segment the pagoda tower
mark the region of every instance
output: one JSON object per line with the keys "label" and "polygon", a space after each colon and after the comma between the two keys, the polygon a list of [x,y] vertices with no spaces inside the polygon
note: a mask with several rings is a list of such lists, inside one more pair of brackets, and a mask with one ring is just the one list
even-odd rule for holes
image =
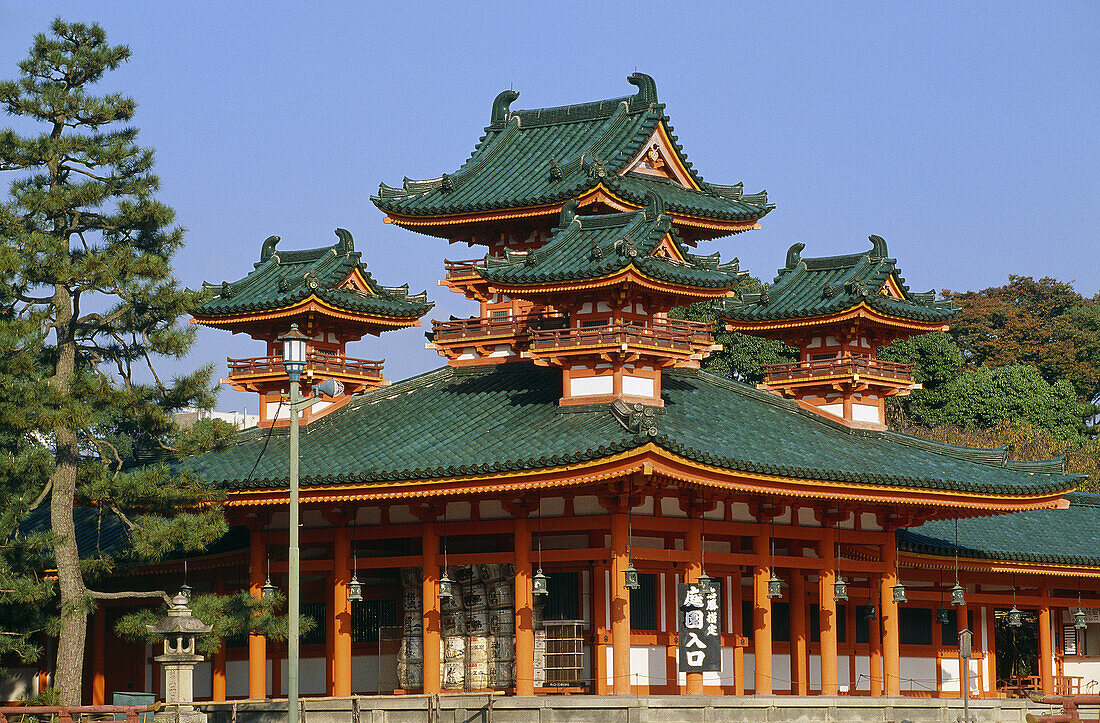
{"label": "pagoda tower", "polygon": [[478,316],[434,322],[429,345],[455,366],[493,364],[525,359],[563,369],[562,405],[606,402],[615,399],[660,407],[660,370],[672,366],[697,366],[711,348],[708,326],[666,318],[670,307],[729,296],[737,281],[736,263],[722,266],[717,256],[696,256],[688,252],[700,242],[757,228],[759,220],[771,210],[766,193],[744,194],[741,184],[728,186],[706,183],[683,154],[651,77],[637,72],[627,79],[639,89],[631,96],[555,108],[511,110],[518,93],[504,90],[494,101],[489,126],[467,162],[455,172],[424,181],[405,180],[399,189],[383,185],[372,201],[387,214],[385,221],[414,231],[487,248],[484,258],[446,262],[444,285],[480,304]]}
{"label": "pagoda tower", "polygon": [[772,285],[760,293],[745,293],[723,302],[718,314],[729,330],[779,340],[800,350],[800,361],[766,367],[766,378],[761,387],[790,398],[819,413],[857,427],[885,429],[885,397],[906,395],[915,388],[911,366],[877,358],[879,347],[923,333],[948,330],[947,321],[958,311],[946,301],[935,301],[935,292],[913,293],[906,286],[894,259],[888,258],[886,241],[872,234],[870,252],[818,258],[802,258],[803,243],[796,243],[788,249],[785,268],[780,269]]}
{"label": "pagoda tower", "polygon": [[248,275],[237,281],[203,285],[207,297],[192,314],[194,323],[246,334],[266,344],[266,355],[257,358],[228,359],[229,375],[224,381],[236,390],[256,392],[260,395],[260,425],[266,427],[290,424],[289,408],[280,401],[289,383],[283,363],[280,339],[294,324],[307,338],[307,363],[301,380],[303,397],[312,396],[312,384],[329,378],[338,381],[337,393],[304,410],[300,421],[304,424],[344,406],[353,395],[387,383],[382,376],[383,361],[346,357],[346,345],[368,334],[377,335],[386,330],[420,325],[419,319],[433,307],[424,293],[409,295],[408,286],[388,287],[376,283],[355,248],[351,233],[337,228],[338,242],[332,246],[306,250],[278,251],[279,236],[271,236],[263,242],[259,261]]}

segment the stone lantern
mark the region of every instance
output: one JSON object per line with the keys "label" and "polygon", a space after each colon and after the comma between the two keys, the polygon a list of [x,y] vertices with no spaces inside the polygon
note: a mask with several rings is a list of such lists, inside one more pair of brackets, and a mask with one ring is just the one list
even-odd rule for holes
{"label": "stone lantern", "polygon": [[167,723],[206,723],[207,715],[193,707],[193,680],[194,666],[205,659],[196,653],[196,637],[212,632],[212,626],[206,625],[199,619],[193,616],[186,597],[180,593],[171,599],[167,615],[155,625],[147,626],[150,631],[164,636],[163,654],[153,659],[164,667],[165,675],[165,708],[154,716],[155,721]]}

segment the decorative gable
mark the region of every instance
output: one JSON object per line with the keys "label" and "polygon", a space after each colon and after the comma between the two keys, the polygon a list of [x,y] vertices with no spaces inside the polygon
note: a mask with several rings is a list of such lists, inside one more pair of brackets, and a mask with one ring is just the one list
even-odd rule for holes
{"label": "decorative gable", "polygon": [[625,175],[632,172],[643,175],[668,179],[687,189],[699,190],[688,170],[684,167],[675,148],[664,131],[662,123],[653,132],[634,159],[623,168],[619,175]]}

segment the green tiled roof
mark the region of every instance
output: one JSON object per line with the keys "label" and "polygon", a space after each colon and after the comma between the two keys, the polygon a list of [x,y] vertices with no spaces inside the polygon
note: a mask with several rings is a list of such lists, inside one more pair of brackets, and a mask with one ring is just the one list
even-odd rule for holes
{"label": "green tiled roof", "polygon": [[[486,257],[486,266],[479,273],[493,283],[512,285],[540,284],[597,278],[624,270],[632,264],[645,275],[675,284],[706,289],[729,289],[736,285],[739,274],[737,260],[722,265],[718,254],[705,257],[690,255],[682,244],[669,216],[663,213],[660,197],[650,192],[645,210],[613,214],[581,216],[576,214],[576,201],[568,202],[563,209],[559,223],[546,243],[535,252],[508,252],[505,258]],[[654,255],[661,241],[669,235],[686,262]]]}
{"label": "green tiled roof", "polygon": [[[415,319],[424,315],[435,303],[427,300],[426,293],[409,295],[408,286],[386,287],[376,282],[361,259],[361,253],[354,250],[352,235],[344,229],[336,229],[339,240],[335,245],[315,249],[278,252],[276,246],[280,239],[276,236],[269,237],[263,244],[260,261],[254,265],[254,270],[241,280],[216,284],[204,283],[205,299],[193,313],[202,319],[287,307],[304,300],[313,294],[336,308],[347,311],[403,319]],[[337,287],[357,267],[373,293]]]}
{"label": "green tiled roof", "polygon": [[509,106],[519,93],[505,90],[494,100],[490,124],[468,160],[458,171],[430,180],[404,180],[401,189],[381,184],[377,195],[370,199],[383,211],[412,216],[434,216],[543,205],[575,198],[602,182],[640,204],[649,189],[660,193],[670,211],[724,220],[756,220],[772,209],[765,194],[743,195],[741,187],[707,184],[695,173],[678,143],[675,149],[702,192],[634,175],[620,177],[661,123],[674,143],[675,139],[657,95],[654,80],[638,72],[627,79],[640,90],[633,96],[554,108],[512,111]]}
{"label": "green tiled roof", "polygon": [[1065,510],[1035,510],[1016,513],[1009,516],[963,519],[958,520],[958,546],[955,545],[955,523],[951,521],[928,522],[918,527],[898,531],[899,548],[920,553],[953,556],[957,550],[960,557],[1061,564],[1100,565],[1100,494],[1072,493],[1066,496],[1071,505]]}
{"label": "green tiled roof", "polygon": [[[305,427],[301,447],[301,480],[304,487],[345,483],[384,485],[393,480],[428,480],[459,475],[505,473],[596,460],[652,442],[674,454],[728,470],[834,482],[996,494],[1051,494],[1074,488],[1077,477],[1050,472],[1023,471],[946,446],[887,432],[853,430],[829,421],[775,395],[698,370],[666,370],[663,377],[664,408],[655,413],[656,427],[640,434],[607,406],[560,408],[561,372],[524,362],[484,367],[444,368],[358,396],[349,405]],[[286,488],[288,443],[286,431],[254,429],[242,431],[230,449],[193,458],[186,462],[201,476],[228,489]]]}
{"label": "green tiled roof", "polygon": [[[731,321],[749,322],[822,316],[842,312],[865,302],[872,308],[886,315],[927,322],[947,322],[957,311],[948,301],[935,301],[935,292],[913,293],[906,286],[894,259],[887,258],[886,242],[880,237],[871,235],[872,249],[866,253],[817,258],[801,258],[804,244],[796,243],[788,249],[786,266],[779,270],[772,285],[763,293],[746,294],[724,302],[719,315]],[[905,297],[901,299],[886,296],[880,293],[892,276]]]}

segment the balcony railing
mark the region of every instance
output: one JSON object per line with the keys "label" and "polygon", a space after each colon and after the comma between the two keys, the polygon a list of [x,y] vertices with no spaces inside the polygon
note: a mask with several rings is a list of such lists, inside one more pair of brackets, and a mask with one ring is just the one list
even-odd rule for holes
{"label": "balcony railing", "polygon": [[682,353],[692,353],[701,346],[710,344],[711,324],[693,321],[653,319],[647,324],[630,322],[601,326],[533,331],[531,349],[537,351],[546,351],[628,345],[628,346],[652,348]]}
{"label": "balcony railing", "polygon": [[525,336],[533,329],[553,329],[562,327],[568,322],[565,316],[558,314],[528,314],[518,316],[499,318],[486,318],[478,317],[445,321],[433,321],[434,342],[439,343],[450,343],[462,341],[473,341],[497,337],[503,338]]}
{"label": "balcony railing", "polygon": [[865,377],[885,379],[895,382],[911,383],[913,379],[913,365],[881,360],[864,357],[816,360],[772,365],[765,368],[768,383],[796,382],[821,377],[851,377],[857,375]]}
{"label": "balcony railing", "polygon": [[464,278],[477,276],[477,271],[485,267],[486,263],[483,257],[479,259],[453,261],[445,259],[445,264],[446,278],[451,279]]}
{"label": "balcony railing", "polygon": [[[381,378],[384,360],[364,360],[324,354],[313,351],[307,353],[306,371]],[[236,359],[228,358],[229,377],[252,376],[277,373],[282,374],[286,373],[281,356]]]}

